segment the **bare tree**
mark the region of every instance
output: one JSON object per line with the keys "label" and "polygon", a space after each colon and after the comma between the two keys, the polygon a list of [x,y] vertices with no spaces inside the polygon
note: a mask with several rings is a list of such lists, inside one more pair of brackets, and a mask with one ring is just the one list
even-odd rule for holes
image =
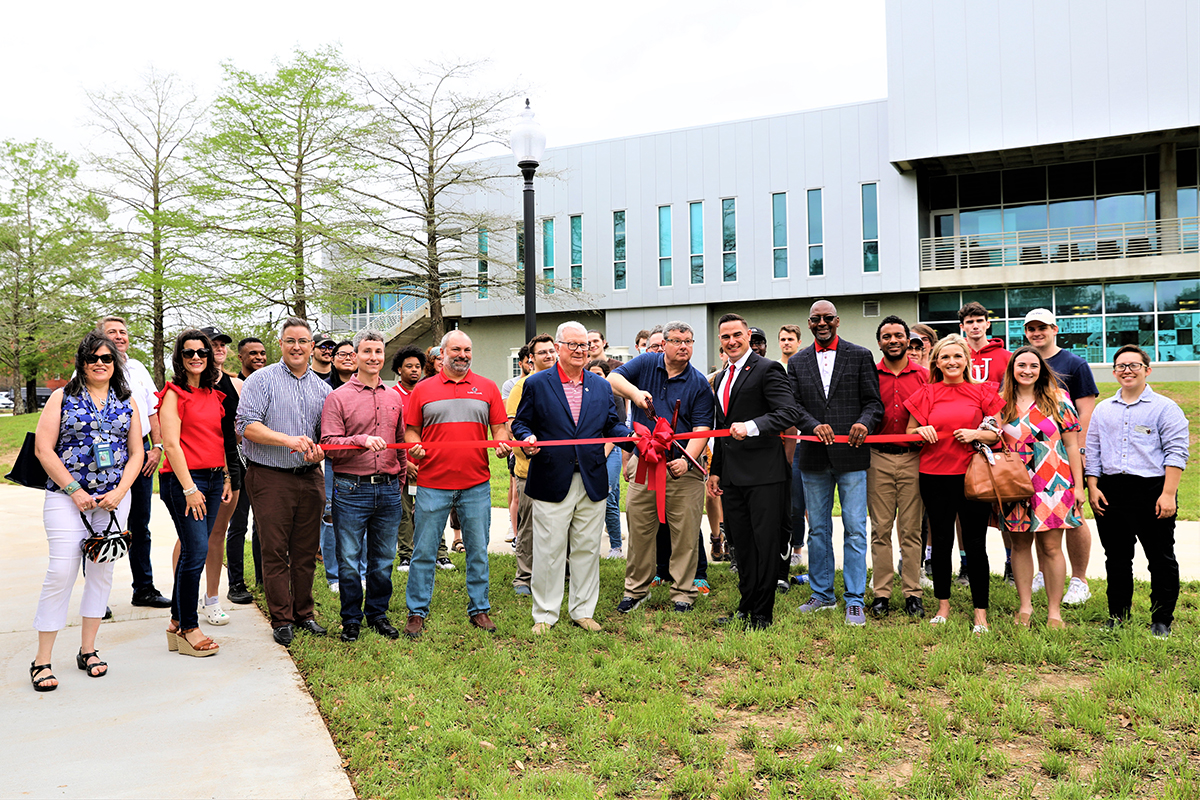
{"label": "bare tree", "polygon": [[195,227],[184,220],[189,171],[183,157],[203,110],[196,94],[173,74],[161,75],[152,69],[135,92],[88,92],[94,127],[99,129],[108,143],[116,145],[115,152],[91,153],[91,163],[111,181],[96,192],[129,212],[124,240],[137,259],[126,283],[137,309],[112,309],[150,321],[154,380],[160,385],[164,384],[167,319],[184,309],[194,312],[205,304],[209,294],[205,271],[198,270],[186,251],[188,241],[194,238]]}

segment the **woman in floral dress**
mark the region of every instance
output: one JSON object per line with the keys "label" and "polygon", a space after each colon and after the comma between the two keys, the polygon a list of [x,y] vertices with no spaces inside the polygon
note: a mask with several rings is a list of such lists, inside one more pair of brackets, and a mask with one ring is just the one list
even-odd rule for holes
{"label": "woman in floral dress", "polygon": [[1063,531],[1081,524],[1083,469],[1078,440],[1080,426],[1075,408],[1058,387],[1050,367],[1033,347],[1024,347],[1016,351],[1006,367],[1001,394],[1005,404],[1001,415],[1003,442],[1021,457],[1030,473],[1034,490],[1032,499],[1005,507],[1005,523],[1012,537],[1012,567],[1020,604],[1016,617],[1017,624],[1027,627],[1032,613],[1033,545],[1035,541],[1048,595],[1048,628],[1063,628],[1061,605],[1066,568],[1062,548]]}

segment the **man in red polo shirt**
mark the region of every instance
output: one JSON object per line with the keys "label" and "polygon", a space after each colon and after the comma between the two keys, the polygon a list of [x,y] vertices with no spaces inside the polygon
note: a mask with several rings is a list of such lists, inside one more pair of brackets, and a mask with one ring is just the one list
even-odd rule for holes
{"label": "man in red polo shirt", "polygon": [[[873,602],[869,608],[874,616],[881,617],[888,613],[894,575],[892,540],[893,522],[899,523],[897,533],[902,559],[902,587],[905,598],[905,611],[909,616],[922,617],[924,612],[920,580],[923,542],[922,529],[923,505],[918,488],[920,449],[917,444],[897,443],[873,443],[867,478],[868,507],[872,523]],[[884,414],[873,433],[877,435],[905,434],[909,413],[902,403],[922,385],[928,382],[928,371],[908,357],[909,329],[905,321],[894,315],[885,318],[877,328],[877,341],[883,357],[876,365]]]}
{"label": "man in red polo shirt", "polygon": [[[510,439],[505,406],[496,383],[471,372],[472,342],[462,331],[451,331],[441,339],[442,371],[413,387],[405,405],[406,442],[423,444],[428,447],[417,476],[414,546],[406,593],[409,615],[403,634],[412,639],[422,635],[432,596],[438,543],[442,541],[451,507],[457,508],[466,550],[466,581],[469,621],[473,626],[489,632],[497,630],[489,615],[487,551],[491,519],[490,474],[486,449],[437,447],[437,442]],[[512,450],[506,443],[495,446],[497,455],[505,459]]]}

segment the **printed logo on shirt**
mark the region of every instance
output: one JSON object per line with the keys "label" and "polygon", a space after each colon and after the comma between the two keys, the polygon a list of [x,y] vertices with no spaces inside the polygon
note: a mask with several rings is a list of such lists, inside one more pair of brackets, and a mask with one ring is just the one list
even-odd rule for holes
{"label": "printed logo on shirt", "polygon": [[472,386],[467,392],[466,394],[471,395],[482,395],[483,393],[476,387]]}
{"label": "printed logo on shirt", "polygon": [[989,378],[990,372],[990,366],[991,358],[983,358],[981,364],[972,363],[971,368],[971,377],[977,382],[985,383],[990,382]]}

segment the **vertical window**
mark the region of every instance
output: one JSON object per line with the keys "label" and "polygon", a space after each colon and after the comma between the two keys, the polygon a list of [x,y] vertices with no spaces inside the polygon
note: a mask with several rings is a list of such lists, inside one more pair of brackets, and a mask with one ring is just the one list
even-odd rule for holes
{"label": "vertical window", "polygon": [[486,229],[480,229],[478,233],[477,289],[477,295],[479,299],[488,299],[488,233]]}
{"label": "vertical window", "polygon": [[703,243],[703,202],[691,202],[689,206],[689,238],[690,260],[690,283],[695,284],[703,284],[705,279],[704,272]]}
{"label": "vertical window", "polygon": [[582,215],[575,215],[570,217],[570,275],[571,289],[576,290],[582,289]]}
{"label": "vertical window", "polygon": [[736,235],[736,200],[732,198],[722,200],[722,282],[732,282],[737,280]]}
{"label": "vertical window", "polygon": [[554,218],[543,220],[542,242],[543,260],[543,278],[546,294],[554,294],[554,273],[555,259],[554,236]]}
{"label": "vertical window", "polygon": [[613,284],[614,290],[623,290],[627,288],[626,262],[626,235],[625,210],[613,211]]}
{"label": "vertical window", "polygon": [[822,189],[812,189],[807,191],[807,209],[809,260],[809,276],[823,276],[823,271]]}
{"label": "vertical window", "polygon": [[658,207],[658,244],[659,266],[659,287],[671,286],[673,282],[672,276],[671,243],[672,236],[671,227],[671,205]]}
{"label": "vertical window", "polygon": [[787,198],[786,193],[774,193],[772,197],[772,225],[773,247],[773,278],[788,278],[787,251]]}
{"label": "vertical window", "polygon": [[868,183],[861,186],[863,255],[863,271],[869,273],[879,272],[877,183]]}

